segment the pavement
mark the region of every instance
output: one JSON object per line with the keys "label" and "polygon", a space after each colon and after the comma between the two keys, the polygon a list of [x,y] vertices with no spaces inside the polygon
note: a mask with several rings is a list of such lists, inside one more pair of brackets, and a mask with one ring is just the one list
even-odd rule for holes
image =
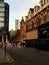
{"label": "pavement", "polygon": [[[28,48],[22,47],[12,46],[11,44],[11,46],[7,48],[7,52],[9,53],[6,53],[6,57],[5,58],[4,50],[2,49],[0,49],[0,65],[49,65],[49,51],[46,51],[38,50],[34,48]],[[1,61],[1,59],[2,59],[2,60]],[[13,61],[13,59],[14,59],[14,60]]]}
{"label": "pavement", "polygon": [[33,51],[36,53],[49,56],[49,51],[39,50],[33,48]]}
{"label": "pavement", "polygon": [[[49,52],[47,51],[38,50],[34,48],[27,48],[23,47],[25,48],[21,47],[20,48],[14,47],[12,47],[8,49],[8,53],[13,57],[14,61],[15,62],[9,65],[49,65]],[[6,63],[6,65],[7,65],[7,64]]]}
{"label": "pavement", "polygon": [[10,63],[14,62],[13,58],[6,52],[6,56],[5,57],[5,53],[4,49],[0,48],[0,63]]}

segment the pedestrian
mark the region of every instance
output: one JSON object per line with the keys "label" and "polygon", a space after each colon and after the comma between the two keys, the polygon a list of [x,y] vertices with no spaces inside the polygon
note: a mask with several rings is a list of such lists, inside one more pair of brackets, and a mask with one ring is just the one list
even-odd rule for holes
{"label": "pedestrian", "polygon": [[24,48],[24,43],[22,43],[23,45]]}
{"label": "pedestrian", "polygon": [[14,42],[13,45],[14,47]]}

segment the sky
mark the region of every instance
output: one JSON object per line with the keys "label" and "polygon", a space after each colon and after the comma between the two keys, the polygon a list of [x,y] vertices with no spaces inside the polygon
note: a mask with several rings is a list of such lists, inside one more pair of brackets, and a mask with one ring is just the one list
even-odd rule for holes
{"label": "sky", "polygon": [[19,19],[17,20],[21,21],[22,15],[24,17],[28,14],[29,8],[34,8],[35,5],[39,5],[39,1],[41,0],[5,0],[5,2],[9,4],[10,7],[9,12],[9,30],[13,30],[11,29],[15,30],[15,19]]}

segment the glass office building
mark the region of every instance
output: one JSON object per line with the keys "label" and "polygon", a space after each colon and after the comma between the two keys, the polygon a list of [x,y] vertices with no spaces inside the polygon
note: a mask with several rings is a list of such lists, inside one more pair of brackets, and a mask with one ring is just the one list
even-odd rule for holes
{"label": "glass office building", "polygon": [[18,19],[16,19],[15,22],[15,29],[16,31],[20,29],[20,23]]}
{"label": "glass office building", "polygon": [[9,24],[9,4],[4,2],[4,0],[0,0],[0,42],[2,39],[2,35],[6,33],[8,36]]}

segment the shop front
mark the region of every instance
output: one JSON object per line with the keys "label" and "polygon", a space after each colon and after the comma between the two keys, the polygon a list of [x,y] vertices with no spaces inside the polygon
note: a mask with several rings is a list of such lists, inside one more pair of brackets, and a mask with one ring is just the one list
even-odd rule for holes
{"label": "shop front", "polygon": [[44,24],[43,24],[38,27],[38,36],[40,47],[40,49],[47,50],[49,50],[49,22],[48,22]]}
{"label": "shop front", "polygon": [[35,47],[37,43],[38,39],[38,31],[36,30],[32,30],[34,31],[30,31],[26,33],[26,38],[24,40],[26,44],[26,47]]}

